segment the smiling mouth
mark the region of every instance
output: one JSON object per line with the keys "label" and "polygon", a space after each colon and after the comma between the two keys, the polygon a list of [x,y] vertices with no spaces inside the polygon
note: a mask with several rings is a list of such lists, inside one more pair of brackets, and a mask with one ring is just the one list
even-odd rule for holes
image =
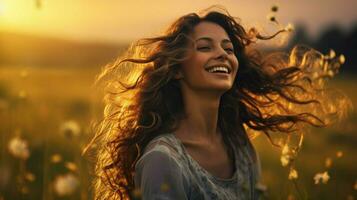
{"label": "smiling mouth", "polygon": [[207,68],[206,71],[210,73],[219,73],[230,74],[231,70],[229,67],[222,65],[224,66],[215,66]]}

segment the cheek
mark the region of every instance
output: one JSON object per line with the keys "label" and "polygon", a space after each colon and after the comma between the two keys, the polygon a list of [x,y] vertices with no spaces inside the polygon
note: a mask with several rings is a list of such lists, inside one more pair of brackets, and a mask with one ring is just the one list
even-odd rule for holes
{"label": "cheek", "polygon": [[184,62],[182,66],[182,70],[186,73],[196,73],[193,71],[199,71],[203,69],[207,61],[207,58],[204,56],[196,55],[194,56],[193,56]]}
{"label": "cheek", "polygon": [[205,54],[195,53],[197,54],[193,54],[195,55],[191,57],[190,62],[193,66],[202,67],[207,61],[209,57],[209,56]]}
{"label": "cheek", "polygon": [[231,60],[232,65],[231,63],[231,65],[235,67],[233,68],[237,71],[239,67],[239,63],[238,59],[234,56]]}

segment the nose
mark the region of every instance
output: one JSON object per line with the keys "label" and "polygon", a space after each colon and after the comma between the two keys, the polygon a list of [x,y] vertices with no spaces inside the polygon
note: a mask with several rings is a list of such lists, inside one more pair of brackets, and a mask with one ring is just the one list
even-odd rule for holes
{"label": "nose", "polygon": [[228,54],[227,53],[225,50],[226,49],[220,48],[218,48],[217,52],[216,59],[222,60],[227,59]]}

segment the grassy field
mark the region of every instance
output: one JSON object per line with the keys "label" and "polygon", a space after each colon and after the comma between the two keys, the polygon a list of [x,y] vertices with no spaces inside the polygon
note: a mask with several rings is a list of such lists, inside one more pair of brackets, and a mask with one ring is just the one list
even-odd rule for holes
{"label": "grassy field", "polygon": [[[93,160],[90,155],[82,156],[81,151],[93,135],[90,124],[94,120],[99,120],[102,115],[103,106],[101,102],[101,92],[92,86],[95,74],[101,69],[69,68],[10,67],[2,66],[0,72],[0,163],[0,200],[29,199],[92,199],[92,190],[90,186],[93,176]],[[302,149],[296,162],[296,169],[298,173],[298,179],[294,182],[288,179],[289,170],[280,164],[281,150],[272,146],[264,135],[260,135],[253,141],[261,158],[263,175],[262,181],[267,187],[268,199],[321,199],[332,200],[347,199],[351,200],[357,198],[357,163],[356,159],[357,151],[357,114],[355,110],[346,120],[332,127],[325,129],[312,129],[305,137]],[[340,76],[331,85],[340,89],[351,98],[353,103],[357,102],[357,96],[355,87],[357,83],[357,77],[352,76],[346,77]],[[327,171],[330,177],[326,184],[314,184],[314,178],[315,174]]]}

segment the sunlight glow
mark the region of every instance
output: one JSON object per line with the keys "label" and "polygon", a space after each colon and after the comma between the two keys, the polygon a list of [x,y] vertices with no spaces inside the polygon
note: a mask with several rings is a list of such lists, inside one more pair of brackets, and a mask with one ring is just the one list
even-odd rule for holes
{"label": "sunlight glow", "polygon": [[[91,40],[96,39],[112,41],[117,41],[121,39],[129,40],[156,35],[175,19],[190,12],[196,12],[215,4],[221,5],[228,9],[232,15],[240,18],[243,25],[260,27],[270,33],[270,27],[265,17],[269,13],[269,9],[274,1],[261,1],[257,0],[247,1],[217,0],[183,0],[179,2],[163,0],[153,0],[149,3],[144,0],[127,1],[109,0],[104,1],[72,0],[42,0],[40,6],[36,4],[36,0],[0,0],[0,31],[29,33],[33,34],[83,40]],[[347,25],[356,20],[356,15],[353,8],[356,3],[352,0],[346,0],[346,4],[352,5],[347,7],[337,3],[339,0],[332,0],[325,3],[321,9],[320,1],[296,0],[292,0],[288,2],[282,1],[279,4],[279,11],[276,15],[282,25],[298,21],[306,23],[315,32],[322,26],[333,21]],[[329,14],[332,7],[339,14],[333,15]],[[319,9],[319,15],[316,15],[316,9]],[[300,15],[302,9],[306,14]],[[293,27],[286,27],[290,30]]]}

